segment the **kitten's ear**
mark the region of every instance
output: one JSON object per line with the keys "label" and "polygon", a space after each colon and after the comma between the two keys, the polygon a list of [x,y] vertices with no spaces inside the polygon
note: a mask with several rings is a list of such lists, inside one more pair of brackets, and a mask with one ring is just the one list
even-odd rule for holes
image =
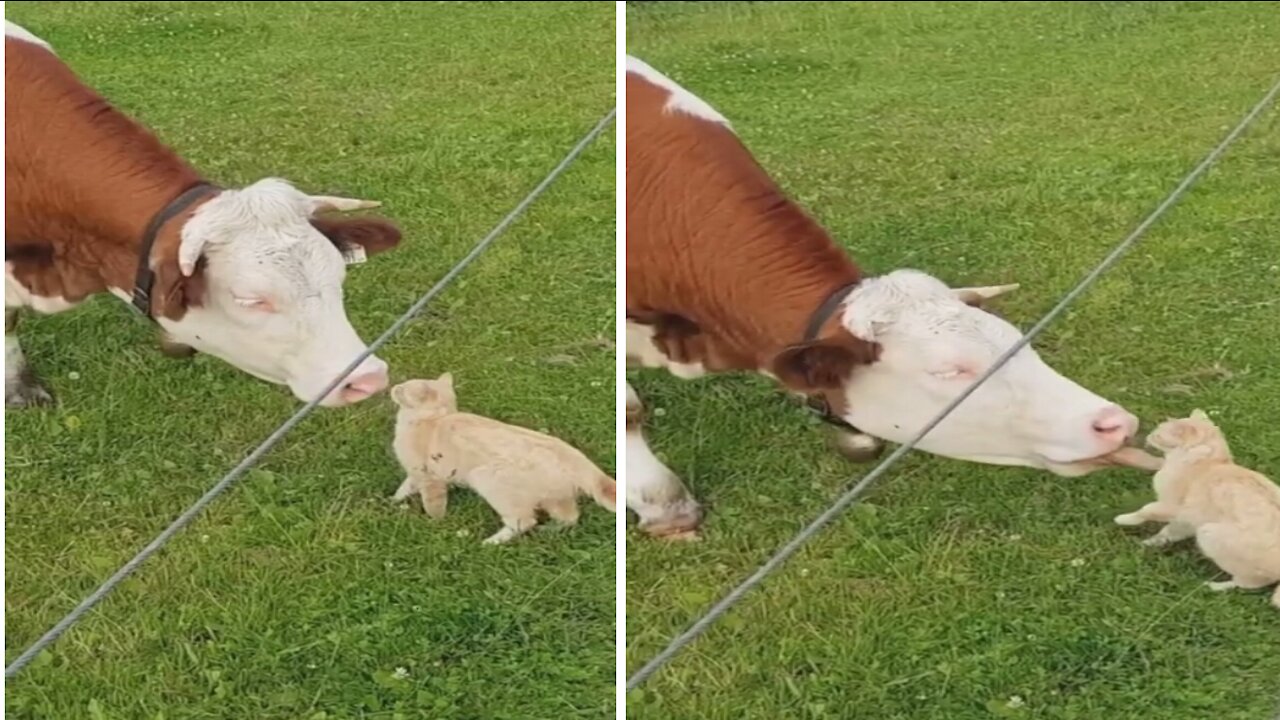
{"label": "kitten's ear", "polygon": [[434,399],[436,394],[429,384],[423,381],[408,381],[393,387],[391,393],[392,398],[400,407],[412,408],[420,406],[424,403]]}
{"label": "kitten's ear", "polygon": [[394,403],[399,406],[404,406],[406,401],[405,394],[405,389],[402,383],[391,387],[390,396]]}
{"label": "kitten's ear", "polygon": [[1191,419],[1200,420],[1209,420],[1208,415],[1201,409],[1197,408],[1192,411],[1191,416],[1190,414]]}
{"label": "kitten's ear", "polygon": [[[1173,435],[1178,441],[1185,446],[1190,444],[1199,439],[1200,432],[1197,426],[1189,422],[1183,421],[1175,425]],[[1190,419],[1196,419],[1193,415]]]}
{"label": "kitten's ear", "polygon": [[453,389],[453,377],[451,372],[446,372],[439,376],[438,381],[440,383],[445,387],[449,389]]}

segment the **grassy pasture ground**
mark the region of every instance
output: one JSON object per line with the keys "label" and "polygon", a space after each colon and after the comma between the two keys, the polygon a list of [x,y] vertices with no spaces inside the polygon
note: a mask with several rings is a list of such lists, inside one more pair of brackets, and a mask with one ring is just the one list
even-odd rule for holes
{"label": "grassy pasture ground", "polygon": [[[628,8],[628,49],[725,113],[760,160],[872,272],[915,265],[956,284],[1022,283],[1000,308],[1016,324],[1028,328],[1147,214],[1267,90],[1280,74],[1280,7],[1275,3],[641,3]],[[1280,616],[1259,593],[1213,594],[1201,585],[1218,574],[1188,546],[1152,552],[1110,520],[1150,499],[1149,479],[1134,471],[1112,471],[1069,481],[1022,469],[987,468],[913,453],[853,511],[835,523],[715,627],[627,700],[634,718],[775,718],[1144,720],[1148,718],[1270,720],[1280,704]],[[1136,411],[1147,424],[1202,406],[1222,423],[1241,461],[1280,479],[1280,110],[1273,107],[1166,219],[1036,343],[1059,370]],[[852,466],[829,452],[803,412],[761,380],[720,377],[687,382],[647,371],[631,374],[651,409],[651,442],[712,507],[704,543],[668,546],[630,536],[627,555],[627,661],[632,672],[815,516],[869,466]]]}
{"label": "grassy pasture ground", "polygon": [[[6,714],[14,718],[602,718],[613,712],[615,570],[614,517],[585,502],[581,526],[496,549],[479,542],[498,527],[496,516],[474,495],[455,493],[449,517],[437,523],[387,502],[402,477],[390,450],[393,407],[385,396],[354,408],[313,414],[255,470],[6,688]],[[369,342],[472,247],[614,103],[614,8],[612,3],[304,3],[12,2],[7,16],[48,40],[82,77],[158,132],[217,182],[235,185],[278,174],[311,191],[375,198],[406,231],[403,247],[351,270],[346,287],[350,319]],[[184,363],[160,356],[150,331],[114,298],[103,297],[63,316],[24,320],[21,334],[30,358],[61,402],[55,409],[6,413],[6,655],[11,659],[131,556],[298,407],[289,395],[204,356]],[[395,381],[453,371],[464,408],[558,434],[612,472],[616,431],[614,349],[598,340],[614,338],[614,155],[611,129],[483,256],[383,353]]]}

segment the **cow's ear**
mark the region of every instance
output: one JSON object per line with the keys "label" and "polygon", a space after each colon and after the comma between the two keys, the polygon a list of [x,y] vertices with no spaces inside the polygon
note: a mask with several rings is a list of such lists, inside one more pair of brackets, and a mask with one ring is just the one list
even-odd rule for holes
{"label": "cow's ear", "polygon": [[384,219],[371,217],[357,218],[339,218],[317,217],[311,219],[311,224],[331,241],[351,262],[356,262],[364,256],[376,254],[397,247],[403,234],[396,225]]}
{"label": "cow's ear", "polygon": [[878,359],[880,348],[878,344],[862,340],[849,335],[844,335],[839,338],[823,340],[790,346],[779,353],[773,360],[771,369],[774,375],[786,386],[794,390],[807,393],[840,388],[858,366],[873,363]]}
{"label": "cow's ear", "polygon": [[207,290],[206,270],[207,260],[202,256],[198,258],[190,275],[184,274],[180,269],[176,255],[172,257],[161,256],[155,270],[155,277],[151,291],[152,314],[156,317],[163,317],[176,321],[182,319],[188,308],[201,306],[206,296]]}

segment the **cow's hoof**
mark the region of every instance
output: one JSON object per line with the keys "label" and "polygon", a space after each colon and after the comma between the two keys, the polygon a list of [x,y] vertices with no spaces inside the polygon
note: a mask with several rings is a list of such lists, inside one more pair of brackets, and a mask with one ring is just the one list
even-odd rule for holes
{"label": "cow's hoof", "polygon": [[874,460],[882,454],[884,447],[884,443],[870,435],[840,431],[832,433],[831,444],[844,458],[857,463],[865,463]]}
{"label": "cow's hoof", "polygon": [[658,539],[669,542],[700,542],[701,538],[697,530],[684,530],[665,534],[652,536]]}
{"label": "cow's hoof", "polygon": [[653,538],[671,541],[696,541],[700,539],[698,532],[704,513],[702,507],[695,501],[690,498],[685,498],[665,508],[661,516],[642,520],[639,527],[644,532]]}
{"label": "cow's hoof", "polygon": [[195,349],[187,345],[161,338],[160,343],[160,348],[162,353],[168,357],[178,359],[185,359],[193,356],[198,353]]}
{"label": "cow's hoof", "polygon": [[641,530],[648,534],[651,538],[668,542],[700,542],[701,538],[698,527],[661,525],[663,526],[641,526]]}
{"label": "cow's hoof", "polygon": [[6,406],[10,408],[24,408],[53,405],[53,396],[36,382],[20,384],[12,388],[6,387]]}

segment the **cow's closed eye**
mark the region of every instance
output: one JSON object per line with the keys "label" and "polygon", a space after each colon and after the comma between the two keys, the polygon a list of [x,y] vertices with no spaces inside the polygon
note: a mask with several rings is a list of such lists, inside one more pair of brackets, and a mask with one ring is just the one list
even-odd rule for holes
{"label": "cow's closed eye", "polygon": [[257,311],[270,313],[275,312],[276,309],[273,303],[267,298],[260,296],[240,296],[238,295],[234,297],[237,305]]}
{"label": "cow's closed eye", "polygon": [[953,365],[932,369],[928,372],[935,378],[946,381],[957,380],[971,380],[976,378],[977,374],[971,367],[960,365]]}

